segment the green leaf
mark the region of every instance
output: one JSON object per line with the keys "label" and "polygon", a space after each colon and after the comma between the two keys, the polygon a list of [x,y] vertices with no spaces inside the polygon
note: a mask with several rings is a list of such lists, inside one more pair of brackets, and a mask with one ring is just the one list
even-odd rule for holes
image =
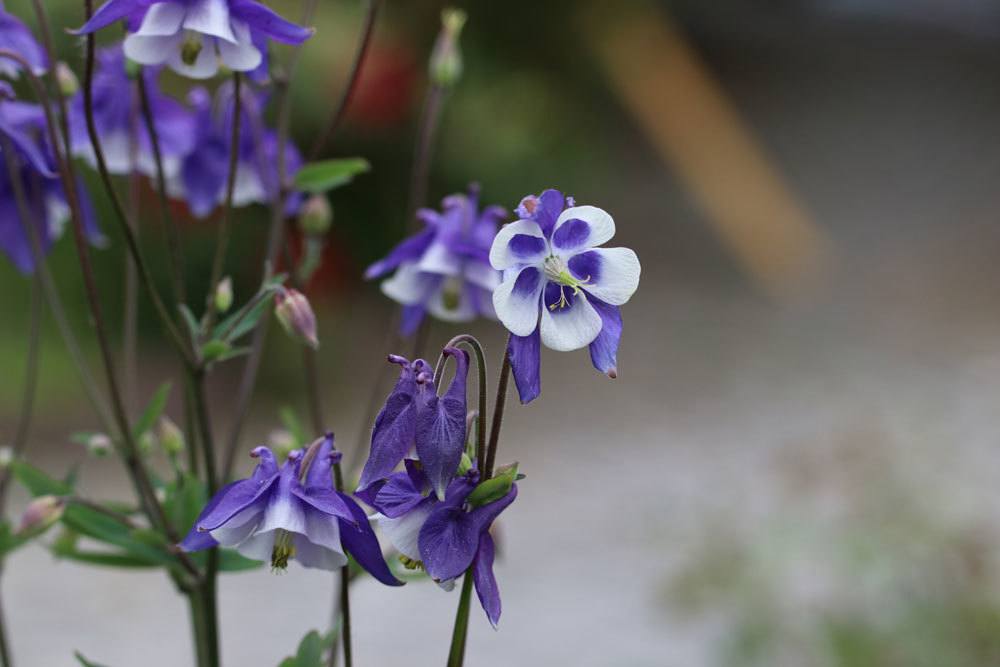
{"label": "green leaf", "polygon": [[194,524],[207,499],[207,492],[205,484],[189,473],[184,473],[182,477],[166,486],[166,497],[164,501],[164,509],[174,525],[186,530]]}
{"label": "green leaf", "polygon": [[215,339],[203,344],[201,352],[203,359],[207,362],[217,361],[231,351],[231,344],[221,340]]}
{"label": "green leaf", "polygon": [[306,441],[306,435],[301,422],[294,411],[291,407],[285,406],[279,412],[280,418],[284,426],[292,436],[297,446],[302,446]]}
{"label": "green leaf", "polygon": [[231,549],[221,549],[219,559],[219,570],[222,572],[239,572],[257,569],[263,566],[264,562],[248,558]]}
{"label": "green leaf", "polygon": [[312,630],[303,637],[298,646],[295,656],[287,658],[280,663],[280,667],[324,667],[323,656],[325,650],[332,646],[336,634],[332,632],[322,637],[316,630]]}
{"label": "green leaf", "polygon": [[151,430],[165,408],[169,395],[172,386],[170,382],[164,382],[156,391],[144,410],[134,427],[133,431],[133,435],[137,440],[144,434]]}
{"label": "green leaf", "polygon": [[92,662],[85,658],[79,651],[75,651],[74,654],[75,657],[82,667],[104,667],[106,666],[96,663]]}
{"label": "green leaf", "polygon": [[514,463],[497,470],[495,476],[477,485],[466,500],[472,507],[476,507],[488,504],[503,498],[510,490],[517,477],[518,464]]}
{"label": "green leaf", "polygon": [[72,486],[49,476],[39,469],[23,461],[14,461],[10,464],[14,475],[21,484],[25,486],[33,496],[52,495],[59,496],[70,495],[73,491]]}
{"label": "green leaf", "polygon": [[200,334],[201,328],[195,316],[188,306],[184,304],[180,304],[178,308],[187,327],[191,340],[197,340]]}
{"label": "green leaf", "polygon": [[296,175],[294,180],[296,188],[315,194],[319,194],[344,185],[350,183],[356,175],[370,171],[370,163],[363,158],[342,158],[308,164],[301,168]]}
{"label": "green leaf", "polygon": [[159,565],[122,552],[108,552],[57,548],[53,547],[52,552],[56,557],[81,563],[103,567],[145,569],[159,567]]}
{"label": "green leaf", "polygon": [[10,522],[4,519],[0,523],[0,560],[20,547],[31,541],[32,537],[15,533]]}
{"label": "green leaf", "polygon": [[165,540],[159,535],[154,538],[149,534],[153,532],[146,529],[132,529],[115,519],[89,507],[73,504],[66,506],[62,519],[63,524],[79,534],[120,548],[127,554],[150,565],[168,565],[173,563],[173,558],[166,548]]}

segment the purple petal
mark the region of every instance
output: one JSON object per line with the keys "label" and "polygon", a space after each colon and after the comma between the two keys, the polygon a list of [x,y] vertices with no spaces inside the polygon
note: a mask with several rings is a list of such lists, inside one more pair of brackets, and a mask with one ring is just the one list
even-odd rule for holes
{"label": "purple petal", "polygon": [[332,488],[332,482],[331,470],[335,453],[334,446],[334,439],[333,434],[329,434],[323,438],[323,442],[319,447],[306,474],[304,485],[307,488],[317,487],[318,488]]}
{"label": "purple petal", "polygon": [[392,586],[400,586],[404,583],[393,576],[382,554],[379,543],[364,511],[348,496],[341,494],[342,498],[351,511],[352,515],[352,521],[339,521],[340,537],[343,546],[366,571],[384,584]]}
{"label": "purple petal", "polygon": [[407,472],[398,472],[392,474],[373,499],[372,506],[384,515],[390,518],[397,518],[407,513],[426,499],[422,492],[424,483],[415,483],[413,477]]}
{"label": "purple petal", "polygon": [[179,545],[182,550],[189,552],[198,551],[216,546],[218,542],[206,531],[199,530],[199,526],[209,514],[213,512],[222,500],[234,486],[242,482],[238,481],[229,484],[220,489],[202,510],[189,532]]}
{"label": "purple petal", "polygon": [[464,499],[473,488],[468,484],[464,493],[455,495],[437,506],[428,518],[420,532],[419,543],[421,558],[429,575],[439,582],[457,577],[469,568],[479,547],[481,536],[503,510],[513,502],[517,494],[516,484],[506,496],[494,502],[466,512],[463,507]]}
{"label": "purple petal", "polygon": [[221,526],[234,516],[263,497],[272,487],[279,475],[274,475],[261,479],[252,478],[232,483],[216,494],[210,502],[203,513],[195,524],[196,529],[204,531],[211,531]]}
{"label": "purple petal", "polygon": [[[30,164],[31,168],[48,178],[54,178],[57,174],[50,168],[48,159],[39,144],[8,120],[5,112],[0,117],[0,134],[10,141],[15,151]],[[8,103],[0,103],[0,112],[5,111]]]}
{"label": "purple petal", "polygon": [[546,237],[550,236],[557,220],[559,216],[565,208],[565,198],[560,191],[553,189],[543,191],[538,199],[537,205],[532,218],[538,223]]}
{"label": "purple petal", "polygon": [[480,537],[479,546],[473,564],[473,575],[475,588],[483,609],[486,613],[493,627],[497,627],[501,615],[502,607],[499,589],[492,569],[495,555],[495,545],[488,531],[484,531]]}
{"label": "purple petal", "polygon": [[410,337],[416,332],[426,313],[424,306],[420,304],[402,306],[401,315],[400,334],[404,337]]}
{"label": "purple petal", "polygon": [[291,492],[294,496],[323,513],[350,521],[355,521],[349,506],[333,488],[324,488],[314,487],[304,488],[294,482],[291,487]]}
{"label": "purple petal", "polygon": [[537,328],[530,336],[521,336],[511,335],[507,350],[512,368],[512,372],[521,403],[528,404],[539,396],[541,388],[540,373],[540,333]]}
{"label": "purple petal", "polygon": [[385,404],[377,416],[373,428],[370,454],[362,472],[358,487],[362,491],[375,482],[389,476],[395,467],[405,456],[413,443],[416,423],[416,414],[414,403],[416,388],[415,376],[412,365],[403,358],[392,358],[393,363],[398,363],[402,366],[397,384],[388,397]]}
{"label": "purple petal", "polygon": [[[39,75],[45,73],[49,64],[44,50],[35,38],[27,26],[16,17],[4,11],[0,2],[0,44],[24,58],[29,64],[33,73]],[[0,72],[8,72],[15,73],[20,70],[21,64],[7,58],[0,58]]]}
{"label": "purple petal", "polygon": [[[8,169],[3,165],[0,169],[0,247],[19,271],[24,274],[31,274],[35,268],[34,257],[15,197]],[[45,224],[46,217],[44,205],[39,198],[29,202],[31,217],[39,232],[44,252],[51,246],[51,237],[48,233],[49,225]],[[21,170],[18,176],[21,180],[22,186],[27,190],[28,184],[23,176],[25,172]]]}
{"label": "purple petal", "polygon": [[622,319],[619,307],[610,305],[592,296],[590,303],[601,317],[603,324],[600,334],[589,346],[592,363],[596,369],[612,378],[617,378],[617,352],[622,331]]}
{"label": "purple petal", "polygon": [[420,258],[433,240],[436,231],[432,228],[427,228],[404,240],[392,249],[386,257],[374,263],[366,269],[364,276],[367,281],[382,276],[397,268],[403,261],[414,261]]}
{"label": "purple petal", "polygon": [[205,217],[217,206],[220,194],[226,183],[228,171],[228,152],[224,142],[216,138],[212,138],[198,145],[198,150],[194,151],[182,162],[181,175],[187,202],[193,214],[198,217]]}
{"label": "purple petal", "polygon": [[456,362],[455,375],[445,394],[438,398],[433,381],[419,388],[416,407],[416,423],[415,444],[424,472],[439,498],[443,499],[448,484],[454,475],[461,459],[466,440],[467,384],[469,357],[466,351],[447,347],[443,354],[454,358]]}
{"label": "purple petal", "polygon": [[105,27],[119,20],[132,18],[133,14],[142,12],[158,0],[110,0],[97,10],[86,24],[76,31],[71,31],[75,34],[88,34]]}
{"label": "purple petal", "polygon": [[272,39],[288,44],[299,44],[313,36],[314,30],[299,26],[283,18],[264,5],[254,0],[233,0],[230,5],[230,12],[232,16],[247,23],[252,32],[260,32]]}

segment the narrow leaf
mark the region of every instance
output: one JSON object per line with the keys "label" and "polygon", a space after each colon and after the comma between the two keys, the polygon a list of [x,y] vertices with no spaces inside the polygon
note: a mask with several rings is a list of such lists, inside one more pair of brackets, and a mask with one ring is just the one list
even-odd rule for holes
{"label": "narrow leaf", "polygon": [[301,168],[296,175],[294,180],[296,188],[315,194],[319,194],[344,185],[350,183],[356,175],[370,171],[370,163],[363,158],[342,158],[308,164]]}
{"label": "narrow leaf", "polygon": [[133,436],[137,439],[150,430],[159,418],[165,408],[170,392],[172,386],[170,382],[164,382],[156,391],[133,428]]}

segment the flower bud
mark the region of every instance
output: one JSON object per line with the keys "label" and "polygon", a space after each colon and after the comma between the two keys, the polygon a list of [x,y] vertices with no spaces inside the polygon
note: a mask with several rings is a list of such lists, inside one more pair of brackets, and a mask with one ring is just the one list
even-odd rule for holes
{"label": "flower bud", "polygon": [[293,338],[307,344],[315,349],[319,346],[315,316],[311,307],[305,296],[297,290],[291,289],[279,288],[275,295],[275,315],[288,334]]}
{"label": "flower bud", "polygon": [[5,470],[9,468],[13,462],[15,457],[15,453],[13,448],[9,446],[2,446],[0,449],[0,470]]}
{"label": "flower bud", "polygon": [[71,68],[64,62],[61,61],[56,64],[55,74],[61,96],[68,98],[76,94],[80,88],[78,80]]}
{"label": "flower bud", "polygon": [[466,13],[462,10],[450,8],[442,11],[442,28],[438,36],[431,56],[429,69],[431,81],[438,86],[450,87],[456,84],[461,77],[463,65],[459,42],[460,35],[467,18]]}
{"label": "flower bud", "polygon": [[233,302],[233,289],[231,277],[225,276],[217,285],[213,301],[217,312],[224,313],[229,310]]}
{"label": "flower bud", "polygon": [[160,421],[158,436],[160,445],[166,454],[171,457],[175,457],[185,450],[185,441],[183,432],[180,429],[169,417],[163,416]]}
{"label": "flower bud", "polygon": [[86,441],[85,445],[88,453],[97,458],[102,458],[108,455],[112,448],[113,443],[108,435],[101,433],[96,433],[89,436]]}
{"label": "flower bud", "polygon": [[300,212],[299,223],[300,228],[303,233],[310,236],[321,236],[326,234],[332,225],[333,217],[333,211],[326,196],[317,193],[305,201]]}
{"label": "flower bud", "polygon": [[141,434],[137,442],[137,446],[140,454],[144,456],[148,456],[152,454],[156,446],[156,436],[150,431]]}
{"label": "flower bud", "polygon": [[65,506],[63,499],[50,495],[36,497],[28,506],[22,516],[18,529],[18,534],[40,534],[56,523],[62,517]]}

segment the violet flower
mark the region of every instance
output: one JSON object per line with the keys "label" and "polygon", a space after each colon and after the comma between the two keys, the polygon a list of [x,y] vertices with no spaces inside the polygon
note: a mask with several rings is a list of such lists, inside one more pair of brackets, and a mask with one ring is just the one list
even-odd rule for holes
{"label": "violet flower", "polygon": [[131,59],[143,65],[167,65],[177,72],[191,78],[202,79],[214,76],[222,65],[239,72],[251,72],[260,68],[264,60],[267,38],[288,44],[300,44],[312,35],[313,31],[288,22],[257,0],[108,0],[77,33],[88,34],[121,20],[126,20],[130,33],[124,41],[124,53]]}
{"label": "violet flower", "polygon": [[427,312],[438,319],[449,322],[466,322],[481,316],[496,319],[491,294],[500,282],[500,274],[489,265],[489,250],[499,223],[507,213],[501,208],[494,205],[478,211],[479,193],[477,186],[470,186],[468,195],[456,194],[443,199],[441,212],[423,208],[417,215],[426,228],[397,245],[387,257],[370,266],[364,275],[368,279],[378,278],[394,270],[395,274],[382,283],[382,292],[404,306],[400,332],[406,337],[414,333]]}
{"label": "violet flower", "polygon": [[[151,177],[156,176],[156,164],[150,136],[142,116],[138,92],[126,69],[126,60],[120,45],[99,50],[97,57],[98,67],[93,81],[94,119],[109,172],[116,174],[127,174],[137,170]],[[181,158],[195,147],[195,125],[193,115],[176,101],[160,92],[157,83],[159,68],[144,68],[141,74],[144,78],[166,178],[173,178],[180,167]],[[86,124],[83,93],[79,92],[72,100],[69,112],[71,141],[73,154],[86,160],[91,166],[96,168],[96,159]]]}
{"label": "violet flower", "polygon": [[[61,180],[56,173],[53,156],[44,134],[45,120],[44,113],[40,106],[13,100],[13,92],[6,83],[0,82],[0,248],[22,274],[31,274],[36,267],[27,225],[34,225],[43,252],[47,252],[53,243],[61,234],[70,212]],[[82,184],[77,183],[77,191],[86,235],[91,242],[98,246],[104,240],[97,227],[94,213]],[[12,177],[16,178],[25,197],[29,215],[28,221],[22,218]],[[14,174],[8,167],[8,157],[14,157]],[[13,156],[3,154],[9,148]]]}
{"label": "violet flower", "polygon": [[433,370],[422,358],[411,362],[400,356],[390,355],[389,362],[401,365],[399,379],[376,418],[372,433],[370,454],[362,472],[358,487],[359,494],[370,491],[372,487],[389,476],[397,465],[415,448],[428,481],[439,498],[444,500],[448,485],[460,463],[466,440],[466,393],[469,359],[467,352],[454,348],[445,348],[444,354],[456,360],[455,376],[442,397],[438,397],[433,377]]}
{"label": "violet flower", "polygon": [[303,567],[334,570],[347,564],[349,554],[376,579],[388,585],[402,585],[389,570],[366,514],[351,497],[334,489],[331,474],[331,466],[341,455],[333,449],[333,437],[331,433],[322,440],[309,467],[302,476],[303,452],[299,450],[292,451],[280,469],[270,449],[258,446],[250,455],[260,460],[251,477],[225,486],[209,502],[180,546],[185,551],[197,551],[217,546],[232,547],[248,558],[270,562],[274,570],[284,570],[289,560],[296,559]]}
{"label": "violet flower", "polygon": [[[226,199],[232,138],[232,119],[234,115],[234,86],[228,82],[219,87],[214,100],[203,87],[190,91],[189,98],[194,110],[195,127],[193,148],[182,158],[179,170],[168,182],[168,190],[173,197],[184,199],[195,216],[204,218]],[[263,114],[266,96],[245,90],[241,96],[240,127],[233,204],[238,207],[254,203],[268,204],[275,200],[279,192],[277,161],[278,141],[276,133],[264,125]],[[303,161],[296,147],[289,140],[286,144],[285,157],[286,176],[290,180],[301,167]],[[293,192],[285,200],[286,215],[295,215],[304,200],[301,193]]]}
{"label": "violet flower", "polygon": [[[48,70],[49,62],[44,50],[34,37],[26,25],[16,17],[4,10],[2,0],[0,0],[0,47],[14,51],[29,63],[33,74],[40,76]],[[0,74],[16,80],[20,75],[22,64],[12,59],[3,57],[0,61]]]}
{"label": "violet flower", "polygon": [[614,221],[607,212],[592,206],[576,206],[574,201],[555,190],[547,190],[540,195],[524,197],[517,210],[520,219],[503,227],[496,236],[489,254],[492,267],[503,271],[503,283],[494,291],[493,301],[499,319],[512,334],[507,353],[511,360],[514,377],[522,403],[531,402],[540,392],[540,343],[558,351],[567,351],[589,346],[592,362],[595,368],[613,378],[617,376],[617,351],[622,328],[619,306],[627,302],[637,288],[641,270],[637,255],[628,248],[598,248],[615,234]]}

